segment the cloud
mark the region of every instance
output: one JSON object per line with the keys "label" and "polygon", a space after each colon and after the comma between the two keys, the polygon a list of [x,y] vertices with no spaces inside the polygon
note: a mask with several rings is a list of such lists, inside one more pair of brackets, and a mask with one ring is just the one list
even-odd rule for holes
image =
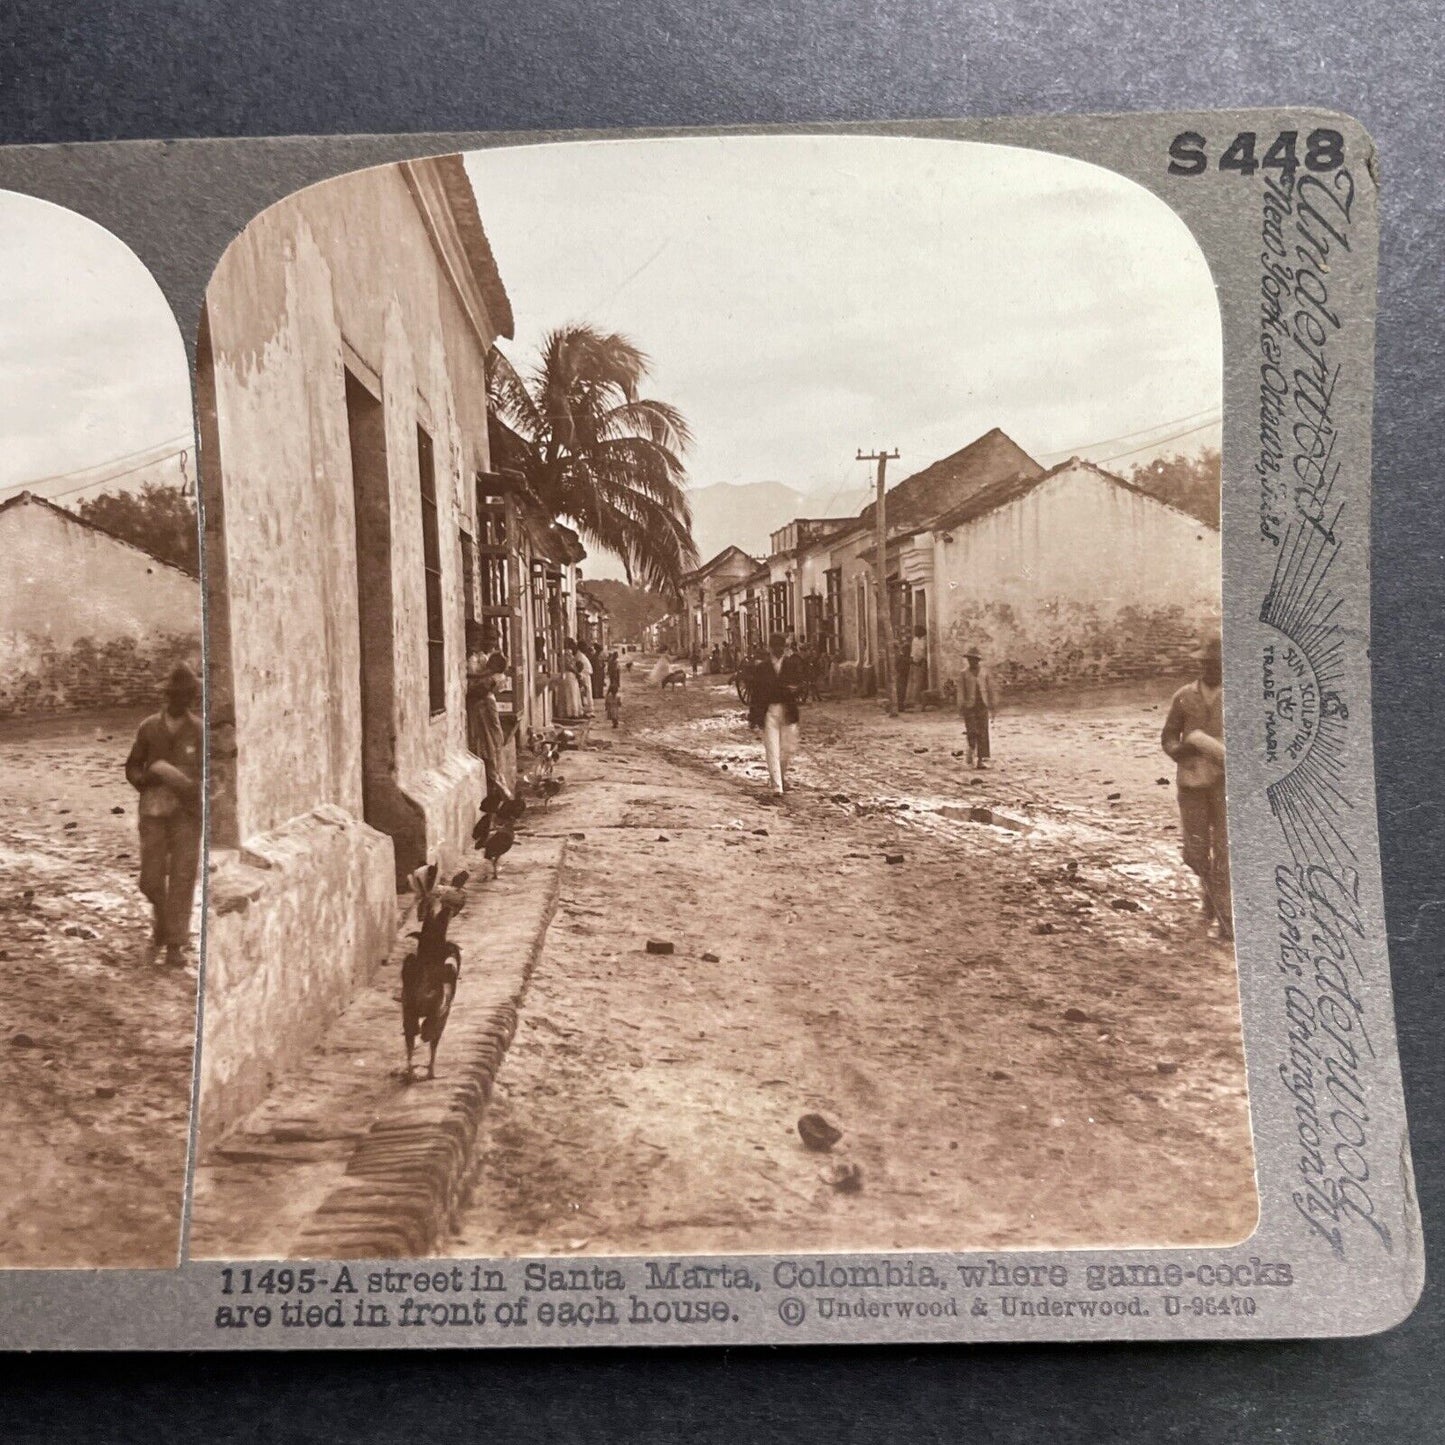
{"label": "cloud", "polygon": [[0,494],[34,479],[94,467],[191,432],[191,394],[183,341],[172,311],[151,274],[123,243],[92,221],[49,203],[11,192],[0,192],[0,314],[6,318],[0,339]]}
{"label": "cloud", "polygon": [[837,485],[857,446],[898,445],[918,468],[998,424],[1039,453],[1149,427],[1220,404],[1221,327],[1210,273],[1186,227],[1164,204],[1121,176],[1081,162],[1017,148],[891,137],[697,137],[546,145],[474,152],[467,159],[481,213],[518,319],[513,359],[528,359],[544,330],[578,318],[623,331],[653,355],[651,391],[683,408],[697,437],[689,468],[695,483],[775,478],[801,488]]}

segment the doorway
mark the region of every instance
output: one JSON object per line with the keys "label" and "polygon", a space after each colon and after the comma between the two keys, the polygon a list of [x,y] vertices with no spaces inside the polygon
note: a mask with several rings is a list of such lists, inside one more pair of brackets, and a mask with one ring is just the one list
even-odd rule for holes
{"label": "doorway", "polygon": [[359,634],[358,686],[361,726],[362,811],[365,822],[393,838],[398,884],[426,861],[425,814],[400,788],[397,775],[395,727],[395,663],[390,480],[387,459],[384,409],[381,399],[348,367],[344,368],[346,409],[352,474],[356,541],[356,597]]}

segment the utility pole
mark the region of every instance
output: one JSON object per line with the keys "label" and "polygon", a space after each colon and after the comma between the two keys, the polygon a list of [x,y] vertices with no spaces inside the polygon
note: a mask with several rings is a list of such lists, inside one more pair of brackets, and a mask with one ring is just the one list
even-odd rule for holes
{"label": "utility pole", "polygon": [[876,462],[876,553],[874,569],[876,608],[876,648],[878,655],[878,676],[884,692],[886,713],[891,717],[897,715],[897,701],[894,684],[894,640],[886,584],[886,470],[888,461],[898,459],[900,454],[896,448],[890,452],[880,448],[875,453],[865,454],[859,448],[856,460]]}

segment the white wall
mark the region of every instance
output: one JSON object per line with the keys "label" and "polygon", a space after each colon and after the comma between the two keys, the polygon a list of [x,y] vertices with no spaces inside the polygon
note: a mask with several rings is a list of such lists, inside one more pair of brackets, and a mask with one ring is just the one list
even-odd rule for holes
{"label": "white wall", "polygon": [[1218,625],[1221,606],[1220,537],[1215,528],[1116,483],[1083,464],[1073,464],[1050,477],[1023,497],[935,539],[933,601],[944,668],[956,671],[970,642],[994,651],[994,664],[1040,673],[1036,680],[1109,671],[1109,651],[1140,655],[1132,617],[1152,618],[1162,653],[1177,653],[1202,631]]}

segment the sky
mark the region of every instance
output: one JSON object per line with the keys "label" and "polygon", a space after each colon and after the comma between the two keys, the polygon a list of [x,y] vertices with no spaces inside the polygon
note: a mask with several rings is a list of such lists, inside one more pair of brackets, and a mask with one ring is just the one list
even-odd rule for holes
{"label": "sky", "polygon": [[1220,318],[1209,268],[1187,228],[1165,204],[1128,179],[1085,163],[1022,149],[952,141],[856,136],[694,138],[570,143],[473,152],[466,157],[481,215],[517,318],[517,339],[501,344],[515,363],[531,361],[546,330],[579,319],[630,335],[653,359],[647,392],[681,407],[696,437],[687,461],[692,485],[776,480],[821,497],[871,480],[855,451],[899,448],[898,480],[998,426],[1043,463],[1084,451],[1098,461],[1204,422],[1188,435],[1117,458],[1120,471],[1157,453],[1217,445],[1222,386]]}
{"label": "sky", "polygon": [[85,476],[57,476],[100,466],[102,473],[128,472],[99,489],[124,490],[153,475],[179,479],[177,458],[131,472],[129,468],[153,455],[192,445],[191,393],[184,344],[176,320],[157,283],[130,249],[100,226],[58,205],[0,190],[0,501],[30,482],[36,491],[70,505],[98,489],[70,490]]}

